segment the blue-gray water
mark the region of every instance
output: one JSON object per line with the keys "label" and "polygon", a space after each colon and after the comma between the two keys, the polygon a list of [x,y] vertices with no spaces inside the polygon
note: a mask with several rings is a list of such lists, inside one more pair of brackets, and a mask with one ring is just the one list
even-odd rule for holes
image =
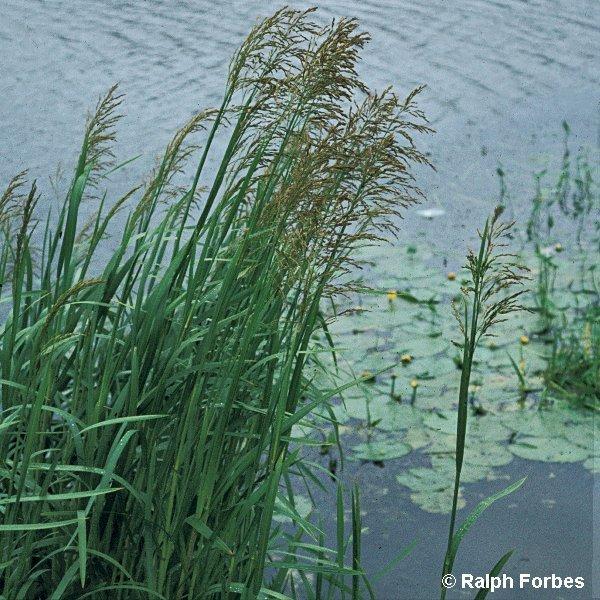
{"label": "blue-gray water", "polygon": [[[438,171],[420,174],[429,204],[445,207],[444,228],[424,231],[445,240],[449,253],[463,254],[464,244],[498,195],[496,168],[500,162],[506,171],[518,206],[527,196],[532,173],[559,158],[562,138],[561,122],[567,119],[573,132],[572,145],[598,149],[600,98],[600,2],[596,0],[412,0],[336,0],[322,3],[320,17],[357,16],[373,38],[364,55],[360,71],[371,87],[393,86],[402,94],[422,83],[428,85],[421,102],[438,134],[422,141]],[[118,158],[123,160],[143,152],[142,158],[125,170],[124,177],[137,176],[147,171],[176,128],[198,109],[219,103],[229,57],[256,20],[279,7],[279,2],[250,0],[229,2],[183,1],[43,1],[1,0],[0,17],[0,185],[25,166],[44,185],[59,163],[69,172],[78,150],[85,114],[108,87],[118,81],[127,96],[124,119],[119,130]],[[464,543],[458,566],[488,569],[506,548],[516,547],[510,572],[526,569],[566,575],[592,572],[592,476],[577,466],[536,465],[531,468],[533,482],[519,499],[492,510]],[[426,516],[391,489],[383,501],[374,492],[393,480],[393,465],[381,471],[368,464],[359,472],[364,485],[365,524],[371,528],[363,543],[368,568],[376,568],[420,532],[422,543],[414,554],[377,585],[378,600],[434,598],[447,518]],[[423,221],[409,216],[404,229],[405,237],[415,236]],[[41,200],[42,209],[57,202],[50,194]],[[556,501],[550,509],[542,500],[550,497]],[[586,593],[562,597],[590,598]],[[502,598],[539,597],[514,594]],[[303,2],[288,2],[293,6],[308,6]]]}
{"label": "blue-gray water", "polygon": [[[547,158],[560,156],[561,120],[571,123],[575,144],[596,145],[599,137],[600,85],[600,3],[596,0],[466,0],[460,1],[337,0],[322,3],[320,17],[325,20],[338,15],[356,16],[373,37],[360,68],[365,80],[376,89],[391,85],[403,93],[422,83],[429,85],[421,101],[438,134],[422,143],[429,149],[438,173],[425,173],[422,180],[430,202],[448,207],[449,231],[457,230],[466,218],[468,231],[473,230],[474,208],[487,199],[486,208],[497,193],[496,166],[500,161],[514,182],[530,181],[530,175]],[[120,129],[119,157],[125,159],[143,152],[144,156],[131,169],[132,174],[147,171],[176,128],[197,109],[218,104],[230,56],[254,22],[280,6],[280,2],[251,0],[229,2],[183,1],[41,1],[3,0],[0,26],[0,183],[24,166],[43,181],[59,162],[68,170],[77,152],[85,113],[93,107],[99,95],[117,80],[127,95],[126,116]],[[294,6],[308,6],[307,2],[289,2]]]}
{"label": "blue-gray water", "polygon": [[[460,512],[459,520],[464,519],[475,504],[512,481],[527,476],[524,486],[516,493],[496,503],[483,514],[461,542],[453,571],[459,579],[464,572],[483,577],[506,551],[515,550],[503,571],[514,579],[515,587],[488,595],[488,600],[588,600],[599,597],[597,586],[592,596],[592,580],[595,575],[597,584],[598,557],[592,555],[593,535],[597,536],[593,498],[594,476],[577,464],[548,464],[517,459],[508,466],[498,469],[499,480],[466,486],[469,508]],[[361,491],[361,508],[363,529],[362,546],[363,566],[371,573],[377,573],[407,546],[417,542],[411,553],[374,584],[377,600],[435,600],[439,595],[440,576],[447,539],[448,515],[427,513],[415,508],[407,494],[395,481],[396,474],[421,464],[423,457],[415,454],[400,460],[388,462],[382,469],[370,463],[360,464],[348,460],[345,477],[349,481],[356,481]],[[518,590],[520,573],[536,576],[585,577],[585,587],[579,590],[535,589],[528,586]],[[335,485],[329,484],[328,493],[319,493],[316,498],[322,514],[335,514]],[[473,599],[477,592],[473,590],[461,590],[458,586],[447,594],[448,600]],[[335,539],[335,524],[331,522],[325,527],[331,539]]]}

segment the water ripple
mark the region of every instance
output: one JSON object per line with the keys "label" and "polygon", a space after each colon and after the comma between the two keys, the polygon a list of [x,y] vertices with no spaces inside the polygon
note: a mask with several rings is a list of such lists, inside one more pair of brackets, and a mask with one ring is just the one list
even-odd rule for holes
{"label": "water ripple", "polygon": [[[132,156],[145,147],[147,156],[138,164],[149,165],[172,131],[195,109],[218,102],[231,54],[255,21],[281,6],[273,0],[230,0],[226,2],[156,0],[151,3],[129,0],[93,0],[83,3],[59,0],[53,2],[4,0],[0,32],[1,77],[0,120],[0,184],[26,164],[41,173],[52,171],[57,156],[68,158],[75,154],[85,113],[108,86],[118,79],[127,95],[127,119],[123,121],[122,152]],[[317,14],[325,22],[337,15],[357,16],[373,38],[361,66],[361,73],[373,87],[393,85],[403,92],[420,83],[428,83],[424,106],[440,132],[434,152],[441,173],[453,173],[462,186],[461,176],[471,171],[477,146],[503,144],[505,130],[519,136],[513,156],[531,155],[531,135],[558,128],[562,118],[573,117],[584,131],[596,128],[600,80],[600,3],[596,0],[465,0],[459,4],[442,0],[414,0],[407,4],[392,0],[330,0]],[[292,0],[287,3],[295,7],[309,7],[313,2]],[[592,107],[564,115],[571,105]],[[577,93],[578,104],[568,100]],[[537,144],[545,143],[539,134]]]}

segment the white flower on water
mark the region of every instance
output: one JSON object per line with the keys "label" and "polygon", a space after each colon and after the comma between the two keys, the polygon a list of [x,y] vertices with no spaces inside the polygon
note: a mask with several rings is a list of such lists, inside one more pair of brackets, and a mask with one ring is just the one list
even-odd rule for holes
{"label": "white flower on water", "polygon": [[419,215],[425,218],[432,219],[436,217],[443,216],[446,211],[440,208],[430,208],[426,209],[421,209],[416,211]]}

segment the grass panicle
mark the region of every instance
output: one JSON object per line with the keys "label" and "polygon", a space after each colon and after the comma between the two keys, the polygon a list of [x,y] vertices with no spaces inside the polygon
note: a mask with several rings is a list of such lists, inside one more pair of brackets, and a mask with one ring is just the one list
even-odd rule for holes
{"label": "grass panicle", "polygon": [[[457,345],[462,349],[461,376],[458,401],[457,434],[455,453],[456,469],[447,548],[443,564],[442,577],[451,573],[457,551],[461,540],[481,513],[495,501],[514,491],[524,483],[523,479],[482,501],[455,532],[455,527],[461,475],[466,444],[469,387],[473,362],[477,347],[482,337],[493,335],[493,326],[507,319],[510,314],[523,309],[520,300],[525,291],[524,283],[528,276],[526,268],[520,264],[515,255],[505,252],[505,241],[513,226],[513,222],[504,222],[500,219],[504,209],[499,206],[487,221],[480,235],[480,246],[477,254],[469,250],[465,267],[470,276],[469,283],[463,286],[461,300],[452,305],[463,337]],[[441,599],[446,597],[446,587],[441,586]]]}
{"label": "grass panicle", "polygon": [[[399,211],[419,200],[411,166],[428,161],[415,146],[412,135],[430,131],[412,93],[403,102],[392,91],[370,92],[356,74],[356,63],[367,39],[354,20],[338,20],[323,28],[312,20],[312,11],[281,10],[255,27],[233,58],[220,108],[196,114],[175,136],[146,183],[113,200],[101,191],[102,182],[128,162],[115,164],[113,144],[123,99],[115,86],[102,99],[86,128],[81,151],[62,208],[54,219],[48,218],[40,237],[34,209],[39,197],[35,184],[26,192],[24,172],[13,179],[0,203],[0,280],[5,317],[0,326],[0,584],[4,598],[256,598],[315,597],[315,584],[327,598],[339,591],[356,599],[367,589],[360,565],[360,517],[357,492],[353,493],[351,535],[342,528],[334,551],[324,546],[323,533],[296,508],[290,477],[312,478],[301,452],[303,437],[294,430],[317,405],[328,402],[337,391],[317,388],[305,370],[313,359],[312,335],[322,326],[321,299],[348,289],[353,250],[395,228]],[[293,532],[272,524],[275,512],[291,521]],[[96,198],[99,209],[94,213],[88,199]]]}

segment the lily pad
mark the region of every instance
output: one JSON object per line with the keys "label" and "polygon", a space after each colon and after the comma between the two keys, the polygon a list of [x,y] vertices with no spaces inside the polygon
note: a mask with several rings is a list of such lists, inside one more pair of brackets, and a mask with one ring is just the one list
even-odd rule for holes
{"label": "lily pad", "polygon": [[298,494],[294,496],[294,507],[289,506],[289,502],[287,498],[284,500],[278,496],[275,500],[275,512],[273,518],[276,521],[282,523],[291,523],[293,519],[289,515],[294,513],[294,510],[301,518],[306,519],[313,509],[313,505],[309,498]]}
{"label": "lily pad", "polygon": [[436,473],[433,469],[425,467],[416,467],[409,470],[396,476],[398,483],[414,491],[441,490],[448,488],[450,482],[446,479],[440,478],[439,473]]}
{"label": "lily pad", "polygon": [[509,446],[510,451],[517,456],[526,459],[547,462],[557,462],[561,463],[576,462],[582,461],[588,458],[589,454],[585,449],[575,445],[563,438],[531,437],[525,437],[514,443]]}
{"label": "lily pad", "polygon": [[600,473],[600,456],[592,456],[583,462],[583,466],[590,471],[595,474]]}
{"label": "lily pad", "polygon": [[475,437],[488,447],[491,442],[498,442],[508,440],[510,436],[511,432],[503,423],[502,415],[488,414],[488,415],[477,417],[470,417],[468,423],[468,435],[471,440]]}
{"label": "lily pad", "polygon": [[403,435],[402,440],[406,443],[410,445],[413,450],[420,449],[426,447],[431,441],[428,431],[422,426],[420,427],[415,427],[411,428]]}
{"label": "lily pad", "polygon": [[599,442],[597,440],[593,423],[588,420],[586,421],[582,419],[581,421],[574,420],[565,422],[564,429],[562,433],[564,437],[572,443],[588,450],[590,454],[594,453],[594,449]]}
{"label": "lily pad", "polygon": [[[485,465],[472,463],[464,461],[461,472],[461,483],[473,483],[481,481],[490,481],[498,478],[492,469],[492,465]],[[438,475],[440,481],[447,481],[449,486],[453,486],[455,475],[455,460],[454,455],[435,455],[431,457],[432,468]]]}
{"label": "lily pad", "polygon": [[456,434],[457,427],[456,418],[457,414],[453,411],[446,410],[444,411],[440,411],[434,412],[426,416],[423,421],[426,426],[435,431],[438,431],[445,434],[454,435]]}
{"label": "lily pad", "polygon": [[414,407],[407,404],[400,404],[394,401],[390,401],[385,404],[385,413],[378,425],[379,428],[386,431],[395,431],[412,428],[422,427],[422,411]]}
{"label": "lily pad", "polygon": [[469,444],[466,450],[464,459],[466,464],[475,465],[483,467],[498,467],[507,465],[512,461],[513,457],[511,453],[506,447],[495,442],[487,443],[482,442]]}
{"label": "lily pad", "polygon": [[363,443],[353,447],[352,454],[349,458],[353,460],[380,461],[385,461],[400,458],[406,455],[412,450],[410,446],[401,442],[389,440],[380,440]]}
{"label": "lily pad", "polygon": [[[445,514],[450,512],[452,507],[452,496],[453,492],[450,488],[445,490],[412,492],[410,496],[412,501],[424,511],[436,514]],[[462,495],[459,495],[457,505],[458,509],[464,508],[466,503]]]}

